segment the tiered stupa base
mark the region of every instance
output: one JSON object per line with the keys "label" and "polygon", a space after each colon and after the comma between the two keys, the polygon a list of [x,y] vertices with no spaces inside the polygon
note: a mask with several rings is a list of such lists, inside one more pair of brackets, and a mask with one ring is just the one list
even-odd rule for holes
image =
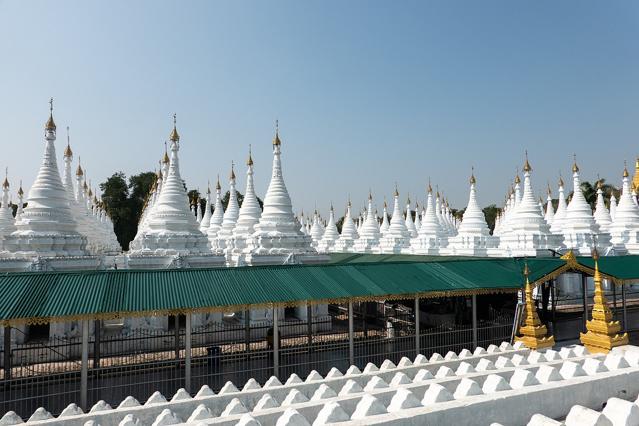
{"label": "tiered stupa base", "polygon": [[593,234],[589,232],[577,232],[564,229],[564,246],[568,249],[573,251],[577,256],[589,256],[594,248],[605,255],[611,255],[612,246],[610,234]]}
{"label": "tiered stupa base", "polygon": [[380,249],[382,253],[387,254],[411,254],[410,240],[407,236],[407,238],[395,237],[387,235],[381,239],[380,244]]}
{"label": "tiered stupa base", "polygon": [[78,234],[41,234],[29,232],[17,232],[5,237],[4,248],[10,252],[12,256],[19,257],[23,256],[28,257],[57,257],[80,256],[86,256],[88,253],[86,249],[87,245],[87,238]]}

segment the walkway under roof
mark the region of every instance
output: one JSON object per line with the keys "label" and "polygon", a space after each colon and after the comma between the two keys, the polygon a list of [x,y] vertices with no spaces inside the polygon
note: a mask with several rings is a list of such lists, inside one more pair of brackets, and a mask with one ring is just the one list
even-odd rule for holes
{"label": "walkway under roof", "polygon": [[[568,259],[552,258],[518,259],[508,258],[436,259],[419,256],[399,256],[376,261],[365,258],[360,263],[354,259],[323,265],[292,265],[197,269],[84,271],[80,272],[25,272],[0,275],[0,325],[124,317],[212,312],[226,312],[267,307],[283,307],[309,303],[314,304],[406,299],[415,297],[426,298],[517,292],[525,282],[522,273],[525,262],[529,264],[531,284],[547,281],[568,270],[579,270],[589,273],[589,258]],[[611,278],[621,272],[623,282],[639,277],[639,256],[626,256],[627,261],[616,264],[607,260],[624,258],[601,258],[601,271]]]}

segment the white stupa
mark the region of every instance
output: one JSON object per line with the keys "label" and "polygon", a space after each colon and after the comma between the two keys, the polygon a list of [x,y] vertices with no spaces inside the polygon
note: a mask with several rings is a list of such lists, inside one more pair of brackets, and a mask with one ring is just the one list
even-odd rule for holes
{"label": "white stupa", "polygon": [[249,156],[247,160],[247,178],[245,192],[242,204],[235,227],[233,231],[232,249],[234,258],[234,264],[240,264],[239,257],[242,252],[247,248],[247,241],[255,231],[255,226],[259,221],[262,211],[255,192],[254,181],[254,163],[252,157],[251,149],[249,147]]}
{"label": "white stupa", "polygon": [[552,256],[552,251],[561,248],[561,237],[552,233],[540,210],[539,205],[535,200],[530,179],[531,168],[527,156],[523,167],[524,177],[524,190],[521,199],[509,221],[509,231],[501,234],[499,238],[499,248],[504,256],[512,257],[541,256]]}
{"label": "white stupa", "polygon": [[420,210],[419,205],[416,201],[415,208],[415,215],[414,226],[417,233],[418,233],[421,226],[421,222],[420,215],[422,213]]}
{"label": "white stupa", "polygon": [[433,255],[439,255],[440,249],[445,248],[448,244],[448,236],[437,219],[436,210],[433,200],[432,188],[429,182],[428,190],[426,210],[422,218],[420,229],[416,238],[411,239],[411,246],[412,252],[416,254]]}
{"label": "white stupa", "polygon": [[335,222],[334,211],[333,205],[331,203],[329,214],[329,219],[323,235],[321,239],[318,244],[318,251],[324,253],[328,253],[334,251],[334,247],[340,236]]}
{"label": "white stupa", "polygon": [[77,226],[72,216],[66,192],[61,179],[57,164],[55,148],[56,132],[56,126],[52,114],[52,99],[51,102],[51,114],[45,126],[45,147],[43,160],[35,181],[29,190],[27,205],[16,225],[17,230],[10,235],[5,237],[5,248],[16,255],[51,257],[76,256],[84,256],[89,254],[86,248],[87,242],[86,237],[81,235],[77,230]]}
{"label": "white stupa", "polygon": [[547,194],[547,200],[545,214],[544,218],[546,222],[549,226],[551,226],[554,218],[554,209],[552,201],[552,192],[549,184],[548,183]]}
{"label": "white stupa", "polygon": [[311,227],[310,234],[312,241],[312,246],[317,247],[323,236],[324,232],[324,227],[321,221],[321,218],[317,210],[315,210],[313,218],[313,223]]}
{"label": "white stupa", "polygon": [[224,210],[222,202],[221,188],[220,181],[218,176],[216,184],[216,198],[213,212],[208,229],[207,230],[207,235],[209,240],[216,239],[219,231],[221,229],[224,217]]}
{"label": "white stupa", "polygon": [[335,252],[349,252],[353,251],[354,246],[355,242],[359,237],[358,231],[351,215],[351,209],[352,207],[350,199],[347,205],[346,213],[345,214],[341,232],[339,239],[336,241],[333,250]]}
{"label": "white stupa", "polygon": [[476,177],[471,173],[470,183],[469,200],[456,236],[449,238],[449,243],[447,253],[456,255],[469,256],[485,256],[497,254],[498,239],[491,235],[483,213],[478,204],[476,197]]}
{"label": "white stupa", "polygon": [[560,175],[558,186],[558,206],[555,212],[551,226],[551,232],[563,236],[563,225],[565,221],[567,212],[567,206],[566,199],[564,191],[564,181]]}
{"label": "white stupa", "polygon": [[614,218],[609,227],[613,245],[617,254],[639,254],[639,208],[633,203],[630,187],[629,174],[627,168],[624,168],[623,177],[622,189]]}
{"label": "white stupa", "polygon": [[281,142],[277,126],[273,144],[273,164],[271,180],[264,199],[264,208],[259,221],[255,226],[255,231],[247,243],[247,250],[246,263],[252,264],[303,263],[322,263],[328,261],[328,256],[318,254],[311,244],[311,238],[300,231],[298,223],[293,212],[292,203],[282,176],[281,153]]}
{"label": "white stupa", "polygon": [[[161,192],[151,212],[146,229],[135,239],[130,243],[130,255],[135,256],[171,256],[210,255],[211,251],[206,237],[199,229],[199,225],[189,207],[189,199],[180,174],[178,153],[180,146],[180,139],[176,127],[174,115],[174,126],[170,136],[170,162],[168,175],[164,180]],[[214,263],[219,263],[219,260],[210,259]],[[178,259],[180,265],[182,260]]]}
{"label": "white stupa", "polygon": [[[410,238],[413,238],[417,236],[417,230],[414,222],[412,217],[410,196],[409,198],[408,196],[406,207],[406,211],[405,224],[408,231],[410,235]],[[416,212],[416,216],[419,214],[417,210]]]}
{"label": "white stupa", "polygon": [[610,198],[609,203],[610,201],[610,207],[609,211],[610,213],[611,219],[613,222],[616,216],[617,202],[617,200],[615,196],[614,193],[611,192]]}
{"label": "white stupa", "polygon": [[234,165],[232,162],[229,180],[229,198],[223,218],[221,226],[215,238],[209,238],[212,250],[225,250],[231,247],[233,232],[239,216],[239,207],[236,188],[236,176],[234,172]]}
{"label": "white stupa", "polygon": [[380,240],[381,235],[379,229],[379,225],[376,218],[374,216],[372,204],[372,194],[369,193],[366,218],[359,232],[359,238],[354,242],[353,251],[359,253],[381,253]]}
{"label": "white stupa", "polygon": [[609,254],[611,247],[610,234],[601,231],[594,219],[591,208],[586,201],[580,186],[579,169],[575,161],[572,168],[573,174],[573,195],[571,200],[566,209],[566,216],[561,227],[564,238],[564,244],[567,249],[571,249],[576,255],[590,255],[594,246],[600,253]]}
{"label": "white stupa", "polygon": [[[393,212],[388,231],[382,236],[379,244],[382,252],[384,253],[397,254],[406,252],[410,252],[410,241],[411,235],[407,225],[411,216],[410,209],[410,202],[408,203],[406,220],[404,219],[400,205],[398,189],[396,187],[394,194],[394,201]],[[410,221],[411,225],[413,223],[411,219]]]}
{"label": "white stupa", "polygon": [[384,200],[382,221],[380,225],[380,234],[383,236],[387,233],[390,226],[389,220],[388,218],[387,205],[386,200]]}
{"label": "white stupa", "polygon": [[23,212],[24,206],[23,207],[24,201],[24,192],[22,186],[22,181],[20,181],[20,185],[18,190],[17,193],[18,200],[16,212],[15,221],[19,221],[21,217]]}
{"label": "white stupa", "polygon": [[605,205],[603,194],[602,185],[602,181],[598,179],[597,186],[597,198],[594,215],[595,222],[599,225],[601,232],[608,232],[612,221],[609,210]]}
{"label": "white stupa", "polygon": [[212,214],[211,213],[211,207],[210,200],[211,202],[211,197],[210,182],[207,186],[207,191],[205,199],[204,210],[200,224],[200,230],[204,233],[206,233],[210,224]]}
{"label": "white stupa", "polygon": [[16,230],[12,208],[12,207],[9,203],[9,197],[10,185],[8,179],[8,169],[5,174],[5,178],[2,184],[2,197],[0,207],[0,250],[2,250],[4,237],[11,234]]}

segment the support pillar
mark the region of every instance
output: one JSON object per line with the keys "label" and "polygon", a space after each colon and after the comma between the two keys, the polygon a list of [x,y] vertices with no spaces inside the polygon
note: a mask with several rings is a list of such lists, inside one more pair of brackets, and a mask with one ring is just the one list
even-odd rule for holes
{"label": "support pillar", "polygon": [[245,328],[245,347],[247,355],[247,357],[250,352],[250,344],[251,340],[250,325],[250,310],[245,310],[244,312]]}
{"label": "support pillar", "polygon": [[615,317],[617,313],[617,311],[616,313],[617,307],[617,301],[616,284],[613,282],[611,282],[613,293],[613,306]]}
{"label": "support pillar", "polygon": [[477,304],[476,295],[472,295],[472,332],[473,344],[473,348],[476,348],[478,345],[477,323]]}
{"label": "support pillar", "polygon": [[307,305],[307,332],[308,338],[307,336],[308,353],[310,354],[312,351],[312,346],[313,340],[312,336],[313,332],[312,323],[312,307],[309,302]]}
{"label": "support pillar", "polygon": [[582,319],[583,325],[583,329],[586,330],[586,326],[588,318],[587,299],[587,278],[585,274],[581,272],[582,286],[582,295],[583,315]]}
{"label": "support pillar", "polygon": [[12,375],[11,358],[11,339],[12,327],[6,326],[8,327],[4,327],[4,357],[3,361],[4,375],[5,380],[10,380]]}
{"label": "support pillar", "polygon": [[187,313],[185,317],[185,390],[190,393],[191,391],[191,360],[192,332],[191,328],[192,318],[190,313]]}
{"label": "support pillar", "polygon": [[626,332],[628,331],[627,312],[626,291],[626,285],[622,283],[622,301],[623,317],[623,321],[624,331]]}
{"label": "support pillar", "polygon": [[278,308],[274,306],[272,315],[273,321],[273,368],[275,377],[279,377],[279,327]]}
{"label": "support pillar", "polygon": [[86,413],[88,409],[88,377],[89,335],[89,320],[81,320],[81,327],[82,338],[81,347],[81,366],[80,389],[80,406]]}
{"label": "support pillar", "polygon": [[420,354],[421,351],[420,346],[420,334],[421,336],[420,327],[420,301],[419,297],[415,297],[414,309],[415,327],[415,348],[416,356]]}
{"label": "support pillar", "polygon": [[349,299],[348,306],[348,326],[349,348],[349,361],[350,365],[355,365],[354,358],[354,329],[353,306],[353,302]]}
{"label": "support pillar", "polygon": [[552,334],[556,334],[556,279],[551,280],[551,285],[552,309]]}
{"label": "support pillar", "polygon": [[180,332],[179,315],[175,315],[174,318],[174,350],[175,354],[176,364],[179,368],[180,350]]}
{"label": "support pillar", "polygon": [[100,352],[101,330],[101,320],[94,320],[94,341],[93,358],[94,356],[93,363],[93,368],[96,369],[100,367]]}

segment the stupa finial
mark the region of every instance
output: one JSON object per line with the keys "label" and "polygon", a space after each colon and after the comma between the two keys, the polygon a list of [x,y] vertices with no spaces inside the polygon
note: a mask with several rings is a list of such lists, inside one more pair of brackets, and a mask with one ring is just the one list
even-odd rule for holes
{"label": "stupa finial", "polygon": [[474,175],[474,166],[471,166],[471,171],[470,184],[472,185],[476,184],[476,179]]}
{"label": "stupa finial", "polygon": [[523,167],[523,171],[529,173],[532,171],[532,168],[529,163],[528,158],[527,150],[525,150],[525,162]]}
{"label": "stupa finial", "polygon": [[247,166],[253,166],[252,151],[252,147],[250,143],[249,145],[249,155],[247,161]]}
{"label": "stupa finial", "polygon": [[275,136],[273,140],[273,145],[275,146],[279,146],[281,145],[281,141],[279,137],[279,122],[276,118],[276,127]]}
{"label": "stupa finial", "polygon": [[577,173],[579,172],[579,168],[576,161],[576,154],[573,154],[573,162],[572,171],[573,173]]}
{"label": "stupa finial", "polygon": [[53,108],[53,98],[50,98],[49,105],[50,103],[50,116],[48,120],[45,125],[45,130],[55,131],[56,129],[56,125],[53,118],[52,114]]}
{"label": "stupa finial", "polygon": [[70,147],[70,141],[69,126],[66,127],[67,133],[67,145],[64,152],[64,157],[67,158],[71,158],[73,155],[72,151]]}
{"label": "stupa finial", "polygon": [[176,115],[174,112],[173,117],[173,122],[174,126],[169,139],[173,142],[179,142],[180,138],[176,128]]}

